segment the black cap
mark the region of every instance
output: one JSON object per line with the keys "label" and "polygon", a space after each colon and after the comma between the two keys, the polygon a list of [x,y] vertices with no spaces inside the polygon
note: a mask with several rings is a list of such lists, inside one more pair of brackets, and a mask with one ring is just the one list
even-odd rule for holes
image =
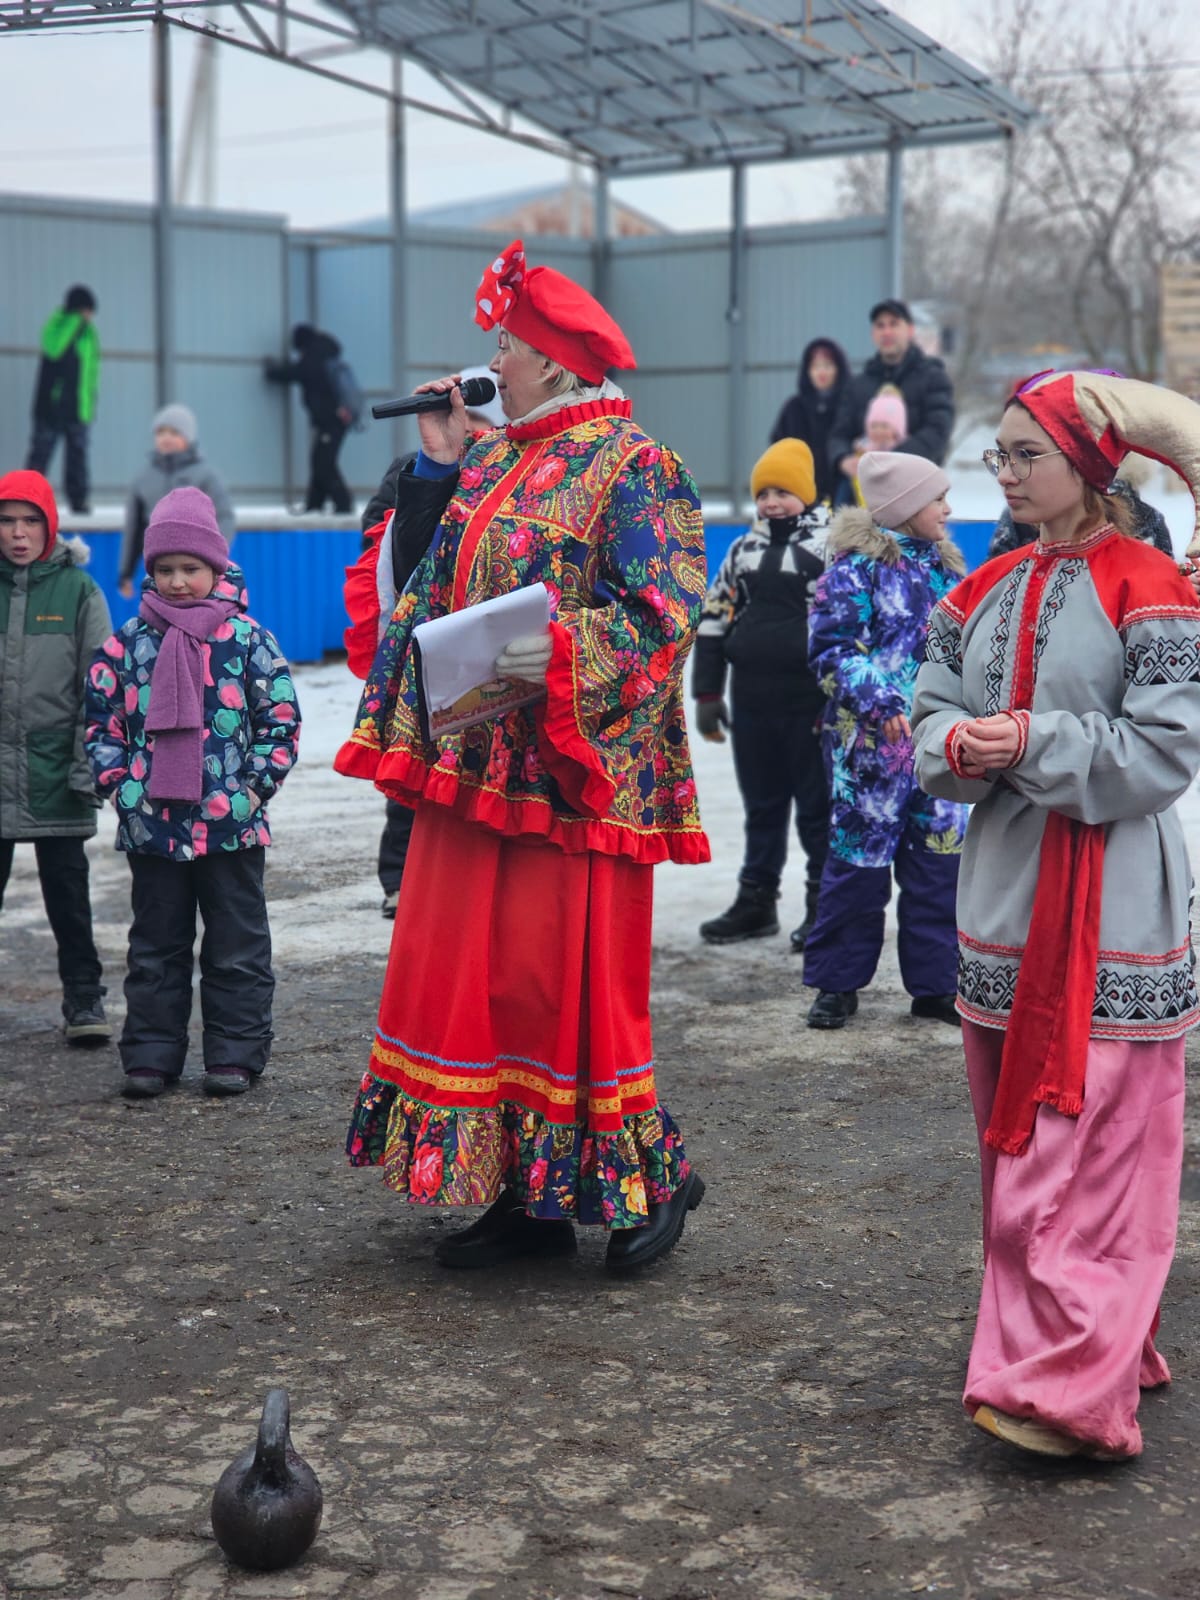
{"label": "black cap", "polygon": [[75,285],[69,289],[65,297],[64,308],[67,312],[82,311],[90,311],[94,312],[97,308],[97,300],[92,290],[85,285]]}
{"label": "black cap", "polygon": [[312,343],[316,335],[316,330],[312,325],[305,323],[299,323],[293,326],[291,333],[291,343],[294,349],[300,352]]}
{"label": "black cap", "polygon": [[873,324],[880,315],[892,315],[910,324],[914,323],[913,318],[907,305],[902,300],[895,298],[887,298],[874,305],[870,312],[869,321]]}

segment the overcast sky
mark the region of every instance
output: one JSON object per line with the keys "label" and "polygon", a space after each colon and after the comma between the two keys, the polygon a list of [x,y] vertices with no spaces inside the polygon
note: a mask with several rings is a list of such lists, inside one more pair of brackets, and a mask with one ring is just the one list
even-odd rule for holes
{"label": "overcast sky", "polygon": [[[0,37],[4,90],[0,98],[0,190],[143,201],[150,198],[150,31],[105,29]],[[297,226],[325,226],[382,215],[387,207],[385,109],[375,98],[260,59],[235,48],[219,49],[219,128],[217,202],[221,206],[284,214]],[[474,133],[425,114],[409,114],[409,210],[562,180],[566,169],[559,159]],[[751,223],[809,220],[832,214],[835,194],[830,163],[792,163],[749,170],[748,206]],[[675,228],[724,226],[728,216],[728,179],[718,173],[637,181],[616,187],[616,194]],[[890,9],[970,61],[978,11],[963,0],[894,0]],[[184,119],[194,57],[194,40],[172,30],[176,128]],[[444,94],[414,69],[406,68],[408,92],[441,101]],[[356,58],[385,81],[385,60],[365,55]],[[1064,1],[1097,24],[1095,8]]]}

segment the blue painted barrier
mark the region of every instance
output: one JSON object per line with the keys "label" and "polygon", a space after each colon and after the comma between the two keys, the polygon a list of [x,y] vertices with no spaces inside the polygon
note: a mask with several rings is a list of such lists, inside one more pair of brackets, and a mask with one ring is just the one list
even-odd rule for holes
{"label": "blue painted barrier", "polygon": [[[311,518],[300,524],[243,528],[236,536],[233,558],[245,574],[251,615],[274,633],[290,662],[319,661],[327,652],[343,649],[343,632],[347,624],[342,595],[345,568],[357,560],[362,548],[361,534],[355,519],[335,518],[333,527]],[[79,533],[92,552],[88,571],[104,592],[117,627],[135,613],[142,572],[135,579],[135,599],[125,601],[116,589],[121,536],[114,528],[97,528],[70,518],[64,520],[63,534]]]}
{"label": "blue painted barrier", "polygon": [[[233,557],[245,573],[251,614],[275,634],[285,654],[291,662],[319,661],[325,654],[342,649],[346,620],[342,595],[345,568],[357,561],[363,544],[356,520],[341,517],[290,524],[281,518],[277,524],[247,527],[237,533]],[[98,528],[67,517],[63,534],[78,532],[92,550],[89,571],[106,595],[116,627],[135,613],[136,600],[123,600],[116,587],[121,534],[111,526]],[[983,562],[995,524],[989,521],[952,520],[949,526],[972,571]],[[713,521],[706,525],[707,570],[711,582],[734,539],[746,530],[747,523]]]}

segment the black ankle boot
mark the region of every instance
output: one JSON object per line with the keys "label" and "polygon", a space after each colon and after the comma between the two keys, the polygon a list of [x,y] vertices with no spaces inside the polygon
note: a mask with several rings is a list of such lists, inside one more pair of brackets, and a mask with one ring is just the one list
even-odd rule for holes
{"label": "black ankle boot", "polygon": [[857,991],[836,992],[821,990],[808,1013],[807,1026],[814,1029],[831,1030],[842,1028],[858,1009],[858,998]]}
{"label": "black ankle boot", "polygon": [[722,915],[700,925],[700,935],[706,942],[717,944],[736,942],[756,937],[774,935],[780,931],[776,908],[778,891],[757,885],[740,884],[734,904]]}
{"label": "black ankle boot", "polygon": [[957,1027],[961,1027],[961,1019],[956,1009],[956,994],[952,994],[918,997],[913,999],[911,1005],[911,1013],[914,1017],[935,1020]]}
{"label": "black ankle boot", "polygon": [[688,1212],[696,1209],[705,1194],[705,1185],[693,1168],[685,1181],[667,1202],[649,1206],[649,1220],[641,1227],[615,1229],[611,1231],[605,1259],[607,1269],[616,1273],[630,1272],[650,1264],[668,1253],[678,1241],[683,1231]]}
{"label": "black ankle boot", "polygon": [[566,1255],[575,1252],[576,1243],[573,1225],[567,1220],[540,1221],[527,1216],[521,1202],[511,1190],[505,1190],[497,1201],[471,1226],[451,1233],[439,1242],[434,1251],[435,1259],[443,1266],[458,1268],[483,1268],[521,1257]]}
{"label": "black ankle boot", "polygon": [[820,882],[819,877],[815,879],[809,877],[806,882],[806,907],[804,921],[790,933],[790,943],[793,953],[802,953],[816,920]]}

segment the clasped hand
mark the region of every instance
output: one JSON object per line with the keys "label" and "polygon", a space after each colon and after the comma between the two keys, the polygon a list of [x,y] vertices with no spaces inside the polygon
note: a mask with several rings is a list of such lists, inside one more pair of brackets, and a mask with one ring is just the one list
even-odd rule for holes
{"label": "clasped hand", "polygon": [[987,772],[1007,769],[1013,765],[1020,751],[1021,735],[1020,725],[1014,717],[1005,712],[979,718],[969,719],[960,725],[957,731],[960,761],[968,777],[982,778]]}
{"label": "clasped hand", "polygon": [[496,659],[495,669],[499,677],[518,680],[536,685],[545,686],[553,646],[551,633],[548,629],[545,633],[522,636],[510,641]]}

